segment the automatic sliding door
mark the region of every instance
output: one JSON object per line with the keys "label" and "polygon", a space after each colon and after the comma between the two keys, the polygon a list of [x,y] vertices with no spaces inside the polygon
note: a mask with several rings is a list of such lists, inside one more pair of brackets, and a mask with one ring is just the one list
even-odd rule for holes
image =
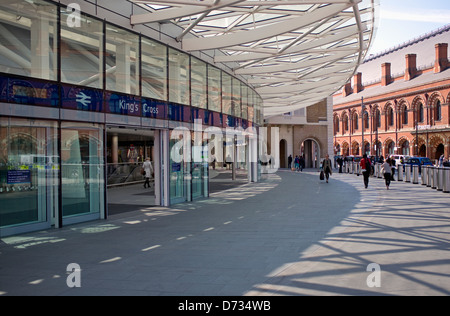
{"label": "automatic sliding door", "polygon": [[100,218],[104,211],[104,188],[105,190],[104,175],[103,142],[103,128],[94,124],[63,123],[61,133],[61,156],[62,164],[61,168],[62,180],[62,214],[64,224],[70,224],[87,220]]}

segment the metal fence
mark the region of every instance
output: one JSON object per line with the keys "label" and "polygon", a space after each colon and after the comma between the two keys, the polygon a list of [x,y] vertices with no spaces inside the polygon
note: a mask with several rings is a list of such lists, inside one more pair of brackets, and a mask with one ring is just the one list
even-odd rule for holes
{"label": "metal fence", "polygon": [[[395,167],[394,180],[401,182],[406,182],[414,184],[420,184],[426,187],[447,193],[450,193],[450,167],[421,166],[415,165],[405,165],[399,164]],[[347,162],[343,168],[343,172],[349,174],[362,175],[362,170],[358,162]],[[376,163],[372,165],[372,177],[379,178],[383,178],[381,163]]]}

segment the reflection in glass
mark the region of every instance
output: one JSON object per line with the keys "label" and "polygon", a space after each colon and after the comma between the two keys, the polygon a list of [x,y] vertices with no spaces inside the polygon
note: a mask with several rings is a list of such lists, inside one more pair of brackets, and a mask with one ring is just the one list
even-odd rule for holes
{"label": "reflection in glass", "polygon": [[141,46],[142,52],[142,96],[148,97],[160,100],[167,100],[167,47],[163,45],[143,37]]}
{"label": "reflection in glass", "polygon": [[107,24],[106,29],[106,90],[115,91],[130,94],[139,95],[139,36],[135,34],[114,26]]}
{"label": "reflection in glass", "polygon": [[206,92],[207,86],[207,68],[206,63],[196,58],[191,58],[191,98],[192,106],[207,109],[207,90]]}
{"label": "reflection in glass", "polygon": [[53,214],[57,206],[59,163],[57,145],[58,140],[56,124],[52,122],[0,118],[0,227],[12,226],[50,221],[49,214]]}
{"label": "reflection in glass", "polygon": [[213,66],[208,65],[208,109],[212,111],[221,112],[222,109],[221,104],[221,71]]}
{"label": "reflection in glass", "polygon": [[247,119],[248,117],[248,93],[249,87],[243,84],[241,86],[242,105],[242,117],[243,119]]}
{"label": "reflection in glass", "polygon": [[233,115],[236,117],[241,117],[241,85],[240,81],[234,78],[233,77],[232,84],[232,97],[233,111]]}
{"label": "reflection in glass", "polygon": [[222,109],[224,114],[230,115],[234,114],[232,112],[232,77],[226,73],[222,73]]}
{"label": "reflection in glass", "polygon": [[62,146],[61,150],[62,196],[62,212],[64,217],[87,214],[100,214],[103,210],[104,186],[104,174],[103,143],[101,139],[102,131],[101,127],[72,124],[64,126],[61,131],[61,140]]}
{"label": "reflection in glass", "polygon": [[176,50],[170,48],[169,51],[169,101],[172,102],[185,105],[190,105],[189,82],[189,55]]}
{"label": "reflection in glass", "polygon": [[94,19],[83,15],[81,17],[80,25],[76,27],[68,25],[69,17],[66,9],[62,7],[61,12],[61,78],[62,82],[86,86],[94,88],[103,88],[103,21]]}
{"label": "reflection in glass", "polygon": [[17,0],[15,1],[1,1],[0,6],[0,72],[15,74],[50,80],[57,80],[57,6],[40,0]]}
{"label": "reflection in glass", "polygon": [[185,195],[184,174],[184,160],[183,158],[184,152],[182,144],[182,141],[170,138],[170,163],[169,167],[170,175],[170,203],[174,204],[186,201]]}

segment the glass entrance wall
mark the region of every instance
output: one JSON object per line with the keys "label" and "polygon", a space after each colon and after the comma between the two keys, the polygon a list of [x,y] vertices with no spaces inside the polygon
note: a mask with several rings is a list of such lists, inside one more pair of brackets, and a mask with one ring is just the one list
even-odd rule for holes
{"label": "glass entrance wall", "polygon": [[1,50],[0,59],[0,72],[15,74],[50,80],[56,80],[57,78],[57,19],[57,6],[48,2],[39,0],[28,0],[26,1],[1,1],[0,6],[0,46]]}
{"label": "glass entrance wall", "polygon": [[6,228],[10,229],[22,225],[35,225],[37,229],[43,229],[51,226],[58,204],[58,187],[59,165],[57,124],[54,122],[0,117],[0,236]]}
{"label": "glass entrance wall", "polygon": [[103,127],[94,124],[72,123],[62,123],[61,132],[61,166],[62,188],[62,213],[64,224],[69,224],[87,220],[86,215],[91,219],[99,219],[104,212],[104,196],[105,192],[104,169]]}
{"label": "glass entrance wall", "polygon": [[63,82],[95,88],[103,88],[103,44],[104,37],[102,21],[81,14],[82,23],[77,27],[73,27],[69,14],[65,8],[61,8],[61,81]]}
{"label": "glass entrance wall", "polygon": [[192,200],[208,196],[209,165],[208,163],[209,159],[208,154],[208,144],[206,141],[199,145],[194,144],[192,147]]}
{"label": "glass entrance wall", "polygon": [[[170,134],[169,159],[169,178],[170,204],[175,204],[194,200],[199,198],[208,197],[209,170],[208,155],[209,150],[207,141],[200,142],[198,145],[192,142],[191,133],[187,131],[172,130]],[[197,132],[201,140],[201,132]]]}
{"label": "glass entrance wall", "polygon": [[169,159],[169,177],[170,203],[172,204],[181,203],[187,201],[188,199],[187,189],[185,181],[185,172],[186,166],[184,158],[185,150],[182,140],[176,139],[172,136],[173,131],[170,138],[169,151],[170,158]]}

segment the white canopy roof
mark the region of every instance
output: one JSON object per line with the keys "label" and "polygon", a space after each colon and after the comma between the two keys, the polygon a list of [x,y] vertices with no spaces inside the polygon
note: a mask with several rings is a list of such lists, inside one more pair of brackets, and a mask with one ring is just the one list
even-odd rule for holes
{"label": "white canopy roof", "polygon": [[224,53],[214,58],[216,62],[227,64],[236,74],[245,77],[248,83],[253,85],[264,101],[264,116],[269,117],[307,107],[333,94],[352,78],[358,67],[363,61],[373,37],[376,13],[378,9],[378,0],[205,0],[130,0],[147,9],[149,13],[132,15],[131,24],[143,24],[155,22],[165,23],[169,22],[174,23],[181,27],[177,40],[181,42],[183,50],[189,52],[219,49]]}

